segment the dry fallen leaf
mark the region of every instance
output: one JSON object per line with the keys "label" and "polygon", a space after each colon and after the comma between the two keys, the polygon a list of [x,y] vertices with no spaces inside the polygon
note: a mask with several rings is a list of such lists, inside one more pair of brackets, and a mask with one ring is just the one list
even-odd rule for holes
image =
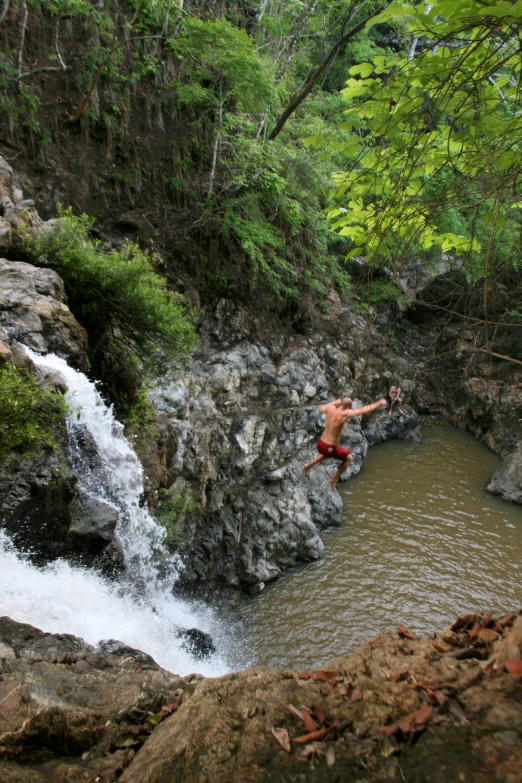
{"label": "dry fallen leaf", "polygon": [[303,706],[301,712],[303,722],[307,731],[307,732],[311,732],[316,731],[318,727],[311,715],[308,709]]}
{"label": "dry fallen leaf", "polygon": [[271,727],[270,731],[276,740],[286,752],[291,753],[291,744],[289,735],[287,729],[281,728]]}
{"label": "dry fallen leaf", "polygon": [[405,626],[399,623],[398,627],[398,631],[399,635],[411,640],[417,639],[416,638],[416,636],[414,632],[413,632]]}
{"label": "dry fallen leaf", "polygon": [[478,639],[484,642],[489,643],[493,642],[499,638],[499,634],[492,629],[482,628],[478,633]]}
{"label": "dry fallen leaf", "polygon": [[356,688],[353,692],[350,698],[351,703],[352,702],[357,702],[362,700],[363,698],[363,694],[360,688]]}
{"label": "dry fallen leaf", "polygon": [[314,755],[323,756],[324,752],[319,745],[315,744],[310,744],[305,746],[301,753],[301,757],[307,759],[311,756],[313,757]]}
{"label": "dry fallen leaf", "polygon": [[451,627],[451,631],[455,632],[460,630],[464,630],[472,627],[475,623],[483,621],[479,615],[475,614],[470,614],[458,618],[455,622]]}
{"label": "dry fallen leaf", "polygon": [[337,723],[336,723],[331,726],[294,738],[294,743],[305,743],[322,740],[336,727]]}
{"label": "dry fallen leaf", "polygon": [[427,705],[390,725],[379,728],[379,732],[384,735],[388,736],[395,733],[399,730],[406,734],[410,732],[413,727],[417,727],[424,726],[431,716],[433,711],[433,706]]}
{"label": "dry fallen leaf", "polygon": [[449,652],[449,649],[438,643],[434,641],[431,642],[433,646],[439,653],[444,654]]}
{"label": "dry fallen leaf", "polygon": [[402,671],[398,672],[395,672],[387,676],[388,681],[394,682],[398,682],[404,679],[408,676],[408,672],[406,671]]}
{"label": "dry fallen leaf", "polygon": [[522,676],[522,660],[516,659],[507,659],[504,663],[507,671],[511,674],[517,676]]}
{"label": "dry fallen leaf", "polygon": [[472,638],[474,638],[478,635],[480,630],[481,630],[481,626],[479,623],[475,623],[469,630],[467,630],[468,635]]}
{"label": "dry fallen leaf", "polygon": [[469,722],[464,712],[458,703],[453,699],[448,699],[448,707],[449,711],[463,723],[469,723]]}
{"label": "dry fallen leaf", "polygon": [[327,723],[327,717],[323,710],[317,705],[313,704],[315,705],[312,705],[312,709],[316,716],[319,722],[324,725]]}
{"label": "dry fallen leaf", "polygon": [[511,625],[516,617],[516,613],[511,613],[507,615],[506,615],[498,620],[497,624],[504,628],[507,625]]}
{"label": "dry fallen leaf", "polygon": [[329,670],[317,670],[313,672],[303,672],[299,674],[301,679],[309,679],[317,681],[323,681],[330,682],[342,679],[337,671]]}
{"label": "dry fallen leaf", "polygon": [[302,712],[296,708],[293,704],[290,704],[286,705],[287,710],[292,714],[302,723],[304,723],[304,718]]}

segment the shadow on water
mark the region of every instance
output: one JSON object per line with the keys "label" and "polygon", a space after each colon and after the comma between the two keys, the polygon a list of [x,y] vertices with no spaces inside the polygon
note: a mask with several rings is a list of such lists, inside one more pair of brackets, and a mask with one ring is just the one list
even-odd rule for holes
{"label": "shadow on water", "polygon": [[323,664],[340,654],[353,651],[366,639],[403,622],[423,636],[439,628],[462,612],[511,610],[522,605],[522,588],[520,556],[522,549],[522,508],[488,494],[484,488],[501,460],[471,436],[444,425],[426,425],[422,444],[392,441],[371,449],[361,474],[342,485],[344,524],[323,534],[327,553],[322,561],[291,570],[256,597],[245,600],[241,607],[243,619],[231,663],[234,669],[256,664],[278,667],[302,667]]}

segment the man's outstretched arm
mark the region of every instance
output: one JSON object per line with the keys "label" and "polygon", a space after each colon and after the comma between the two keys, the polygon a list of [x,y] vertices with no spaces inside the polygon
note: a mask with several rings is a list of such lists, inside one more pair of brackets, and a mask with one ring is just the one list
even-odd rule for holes
{"label": "man's outstretched arm", "polygon": [[336,401],[320,406],[318,410],[320,414],[328,413],[327,412],[328,408],[333,407],[339,408],[342,403],[341,399],[336,400]]}
{"label": "man's outstretched arm", "polygon": [[380,407],[388,405],[388,401],[384,398],[381,398],[380,400],[372,404],[361,407],[361,408],[350,411],[349,417],[360,416],[372,412]]}

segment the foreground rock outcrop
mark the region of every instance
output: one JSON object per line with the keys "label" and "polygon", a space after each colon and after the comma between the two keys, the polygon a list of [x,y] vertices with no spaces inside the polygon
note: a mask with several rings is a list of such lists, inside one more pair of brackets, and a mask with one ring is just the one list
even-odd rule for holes
{"label": "foreground rock outcrop", "polygon": [[339,658],[323,669],[305,672],[252,669],[215,679],[174,676],[158,668],[147,655],[112,643],[105,647],[117,653],[96,650],[75,637],[46,634],[4,618],[0,621],[0,779],[1,783],[210,783],[261,781],[317,782],[394,781],[444,783],[448,781],[518,783],[522,780],[522,616],[511,615],[497,620],[470,614],[431,640],[419,640],[406,628],[374,638],[353,655]]}

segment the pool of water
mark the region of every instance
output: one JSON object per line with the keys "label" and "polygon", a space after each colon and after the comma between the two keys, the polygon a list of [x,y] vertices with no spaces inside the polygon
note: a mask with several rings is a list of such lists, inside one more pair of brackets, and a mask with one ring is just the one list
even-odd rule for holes
{"label": "pool of water", "polygon": [[365,639],[403,623],[422,636],[442,627],[461,613],[511,610],[522,606],[522,508],[486,493],[485,486],[501,460],[471,436],[441,424],[425,425],[423,443],[393,441],[372,448],[361,473],[341,486],[344,508],[343,526],[324,533],[326,552],[322,561],[293,569],[254,598],[245,598],[240,609],[243,620],[236,626],[231,665],[237,669],[250,665],[281,667],[302,667],[323,664],[339,655],[355,650]]}

